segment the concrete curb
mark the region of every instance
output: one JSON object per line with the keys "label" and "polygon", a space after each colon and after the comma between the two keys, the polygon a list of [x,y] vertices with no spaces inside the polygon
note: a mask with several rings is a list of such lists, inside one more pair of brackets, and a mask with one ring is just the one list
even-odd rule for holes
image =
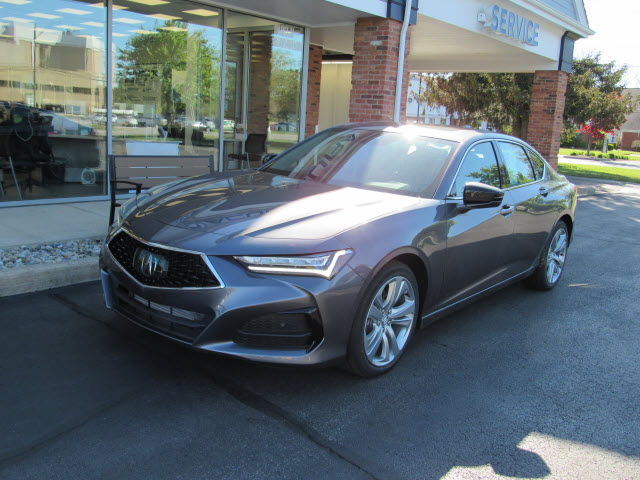
{"label": "concrete curb", "polygon": [[0,297],[10,296],[44,290],[97,280],[100,278],[97,256],[56,264],[39,264],[9,269],[0,272]]}

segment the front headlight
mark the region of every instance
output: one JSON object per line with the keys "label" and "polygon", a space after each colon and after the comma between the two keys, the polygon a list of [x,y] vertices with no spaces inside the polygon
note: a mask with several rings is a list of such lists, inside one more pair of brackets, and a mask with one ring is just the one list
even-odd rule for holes
{"label": "front headlight", "polygon": [[353,250],[350,249],[311,255],[291,256],[238,256],[234,257],[244,265],[249,270],[255,272],[264,273],[315,276],[319,276],[330,280],[349,260],[353,254]]}

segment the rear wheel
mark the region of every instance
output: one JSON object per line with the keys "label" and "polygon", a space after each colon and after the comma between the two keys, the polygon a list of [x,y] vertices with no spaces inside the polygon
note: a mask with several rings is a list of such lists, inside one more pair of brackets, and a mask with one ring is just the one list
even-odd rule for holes
{"label": "rear wheel", "polygon": [[353,325],[348,350],[348,366],[351,371],[363,377],[372,377],[386,372],[392,368],[404,352],[416,326],[419,309],[419,291],[416,279],[410,268],[400,262],[392,262],[381,270],[368,287],[360,305],[357,317]]}
{"label": "rear wheel", "polygon": [[532,288],[540,290],[550,290],[558,283],[564,269],[569,241],[569,237],[568,228],[564,221],[559,221],[556,225],[542,253],[540,264],[532,276],[526,279],[526,285]]}

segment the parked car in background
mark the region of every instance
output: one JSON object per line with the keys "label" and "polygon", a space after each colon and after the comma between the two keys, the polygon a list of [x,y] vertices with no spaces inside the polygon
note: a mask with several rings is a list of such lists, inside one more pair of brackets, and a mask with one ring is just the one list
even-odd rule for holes
{"label": "parked car in background", "polygon": [[195,122],[194,121],[193,128],[195,129],[203,131],[208,132],[217,128],[215,122],[205,117],[205,118],[202,119]]}
{"label": "parked car in background", "polygon": [[[107,123],[107,115],[103,114],[96,114],[98,115],[94,115],[93,120],[94,123],[101,125],[106,125]],[[114,114],[113,116],[112,114],[112,123],[115,124],[118,120],[118,116]]]}
{"label": "parked car in background", "polygon": [[40,111],[39,114],[44,118],[50,118],[49,123],[52,125],[49,134],[78,135],[84,136],[85,135],[96,135],[94,128],[88,124],[81,123],[74,118],[70,118],[62,114],[46,111]]}
{"label": "parked car in background", "polygon": [[270,128],[271,132],[272,131],[297,132],[297,127],[294,123],[286,122],[280,122],[271,125]]}
{"label": "parked car in background", "polygon": [[126,116],[128,117],[122,117],[118,118],[116,124],[128,127],[135,127],[139,126],[138,121],[135,117],[131,116]]}
{"label": "parked car in background", "polygon": [[575,186],[556,173],[529,144],[510,136],[459,128],[370,123],[345,125],[325,130],[288,149],[256,171],[212,174],[158,186],[124,203],[105,240],[100,262],[106,305],[141,326],[198,349],[265,362],[303,365],[344,363],[354,372],[367,378],[391,370],[403,354],[416,329],[487,294],[521,280],[539,290],[550,290],[560,281],[572,235],[577,195]]}

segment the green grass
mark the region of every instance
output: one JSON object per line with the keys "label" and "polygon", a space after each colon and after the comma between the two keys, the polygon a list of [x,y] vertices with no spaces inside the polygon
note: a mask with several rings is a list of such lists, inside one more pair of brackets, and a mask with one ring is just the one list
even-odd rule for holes
{"label": "green grass", "polygon": [[[609,150],[607,154],[602,154],[602,151],[592,150],[590,157],[602,158],[632,160],[640,160],[640,156],[635,156],[629,157],[629,155],[640,155],[640,152],[636,152],[619,150]],[[587,152],[583,149],[567,148],[560,148],[559,155],[574,156],[587,156]],[[610,155],[613,154],[613,157]]]}
{"label": "green grass", "polygon": [[640,169],[623,168],[615,167],[571,164],[558,164],[558,172],[563,175],[612,180],[640,184]]}

